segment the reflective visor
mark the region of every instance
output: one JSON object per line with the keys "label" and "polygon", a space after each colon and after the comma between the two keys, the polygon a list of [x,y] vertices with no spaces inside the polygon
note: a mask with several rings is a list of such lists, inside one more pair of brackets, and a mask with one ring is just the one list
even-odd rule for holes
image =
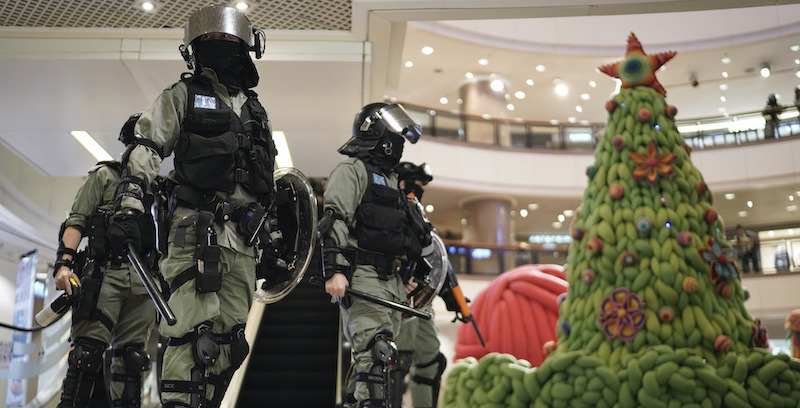
{"label": "reflective visor", "polygon": [[416,143],[422,134],[422,129],[420,125],[415,122],[401,105],[395,104],[391,104],[379,110],[378,114],[388,130],[405,137],[412,143]]}
{"label": "reflective visor", "polygon": [[203,8],[192,14],[186,24],[185,29],[184,45],[188,46],[196,38],[204,34],[217,32],[229,34],[241,39],[251,48],[254,44],[253,31],[249,19],[244,15],[240,13],[233,8],[220,5],[211,5]]}

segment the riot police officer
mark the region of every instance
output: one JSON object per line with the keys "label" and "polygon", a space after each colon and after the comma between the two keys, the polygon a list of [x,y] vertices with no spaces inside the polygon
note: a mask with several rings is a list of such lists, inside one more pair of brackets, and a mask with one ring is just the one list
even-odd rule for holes
{"label": "riot police officer", "polygon": [[[398,369],[400,373],[399,377],[403,379],[413,367],[413,375],[409,384],[413,408],[432,408],[437,406],[438,397],[442,375],[446,366],[446,357],[439,351],[440,343],[436,326],[433,319],[421,319],[411,316],[403,319],[402,328],[396,342],[398,347]],[[398,175],[400,189],[407,197],[410,202],[415,203],[422,199],[424,188],[433,178],[430,168],[427,164],[416,165],[410,162],[401,162],[395,167],[395,171]],[[420,205],[411,205],[408,210],[418,212],[412,218],[427,221]],[[424,310],[434,316],[433,307],[429,304]]]}
{"label": "riot police officer", "polygon": [[[155,309],[140,279],[130,268],[128,263],[108,251],[107,227],[114,204],[115,192],[120,180],[121,163],[117,160],[99,163],[90,169],[87,178],[78,190],[69,215],[62,227],[54,273],[56,288],[64,290],[71,295],[81,287],[78,307],[73,310],[72,338],[73,346],[68,355],[68,368],[63,384],[59,408],[88,406],[95,382],[102,375],[103,353],[111,344],[110,386],[109,393],[112,407],[137,408],[141,406],[142,373],[151,367],[145,344],[155,323]],[[154,255],[153,219],[146,215],[131,221],[140,223],[143,236],[140,245],[144,256]],[[124,124],[119,139],[127,145],[131,142],[134,122],[139,115],[134,115]],[[79,255],[77,250],[84,235],[89,237],[87,249]],[[85,254],[89,263],[82,262]]]}
{"label": "riot police officer", "polygon": [[194,74],[184,74],[180,80],[162,93],[142,114],[135,127],[136,139],[128,153],[118,194],[118,210],[112,223],[112,237],[118,241],[136,242],[137,230],[127,217],[143,210],[141,198],[146,185],[156,178],[162,159],[174,153],[175,171],[169,175],[176,185],[171,195],[167,255],[160,264],[171,293],[168,303],[178,319],[175,325],[160,324],[160,333],[169,339],[164,355],[161,389],[163,407],[218,407],[233,375],[249,353],[249,346],[244,336],[244,329],[255,286],[258,247],[268,213],[274,201],[274,158],[276,154],[267,113],[251,89],[257,85],[259,77],[250,55],[252,50],[259,59],[263,51],[263,31],[254,29],[247,17],[230,7],[214,5],[200,9],[191,15],[185,27],[184,43],[179,50]]}
{"label": "riot police officer", "polygon": [[[330,175],[324,197],[324,212],[319,224],[323,247],[323,274],[326,292],[336,297],[344,297],[347,285],[372,295],[397,302],[405,301],[404,286],[404,271],[409,262],[419,257],[422,248],[406,222],[406,202],[398,187],[397,175],[393,170],[402,156],[405,139],[415,144],[421,134],[421,129],[399,104],[371,103],[365,106],[355,116],[352,137],[337,151],[349,157],[336,166]],[[355,389],[352,398],[344,406],[375,407],[390,407],[389,371],[395,362],[397,351],[393,338],[400,326],[401,313],[357,298],[344,298],[340,308],[345,322],[345,334],[351,341],[354,360]]]}

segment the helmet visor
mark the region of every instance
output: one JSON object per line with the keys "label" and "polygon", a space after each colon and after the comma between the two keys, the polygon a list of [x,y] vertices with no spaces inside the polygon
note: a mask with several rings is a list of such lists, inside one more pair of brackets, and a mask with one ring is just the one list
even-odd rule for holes
{"label": "helmet visor", "polygon": [[216,32],[229,34],[238,37],[250,47],[254,46],[253,30],[250,22],[248,18],[233,8],[219,5],[216,5],[203,8],[192,14],[186,24],[184,42],[186,46],[201,35]]}
{"label": "helmet visor", "polygon": [[401,105],[397,104],[391,104],[379,110],[378,114],[388,130],[399,135],[406,137],[412,143],[416,143],[419,139],[422,133],[422,129],[420,125],[415,122]]}

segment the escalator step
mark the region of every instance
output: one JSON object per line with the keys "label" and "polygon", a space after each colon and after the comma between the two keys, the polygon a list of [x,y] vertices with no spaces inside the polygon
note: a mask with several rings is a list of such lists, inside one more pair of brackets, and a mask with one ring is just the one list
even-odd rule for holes
{"label": "escalator step", "polygon": [[251,357],[248,369],[256,370],[277,371],[290,369],[295,370],[305,370],[314,371],[330,369],[331,370],[335,369],[338,356],[334,353],[326,353],[322,354],[307,354],[297,355],[283,354],[255,355]]}
{"label": "escalator step", "polygon": [[311,389],[322,389],[335,388],[336,380],[335,373],[329,370],[325,371],[294,371],[272,372],[248,372],[245,379],[245,386],[255,390],[264,389],[288,390],[292,389],[305,391]]}

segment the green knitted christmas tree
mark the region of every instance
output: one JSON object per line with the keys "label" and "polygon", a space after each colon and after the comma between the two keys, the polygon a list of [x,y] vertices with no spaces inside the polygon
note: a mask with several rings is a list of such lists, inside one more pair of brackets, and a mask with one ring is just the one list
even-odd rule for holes
{"label": "green knitted christmas tree", "polygon": [[[506,355],[458,362],[446,381],[445,403],[457,408],[498,406],[519,407],[784,407],[800,408],[800,363],[786,355],[772,356],[767,350],[763,333],[744,307],[744,296],[734,251],[724,239],[722,221],[713,207],[713,199],[698,169],[691,163],[691,151],[678,132],[674,120],[677,109],[666,103],[664,90],[655,77],[655,71],[676,53],[645,54],[634,34],[629,35],[626,59],[599,69],[623,81],[621,91],[605,104],[609,115],[606,129],[596,138],[595,163],[587,169],[588,183],[579,213],[573,225],[567,272],[569,291],[561,306],[557,332],[559,342],[541,366],[535,369]],[[480,376],[474,384],[484,392],[469,389],[470,379]]]}

